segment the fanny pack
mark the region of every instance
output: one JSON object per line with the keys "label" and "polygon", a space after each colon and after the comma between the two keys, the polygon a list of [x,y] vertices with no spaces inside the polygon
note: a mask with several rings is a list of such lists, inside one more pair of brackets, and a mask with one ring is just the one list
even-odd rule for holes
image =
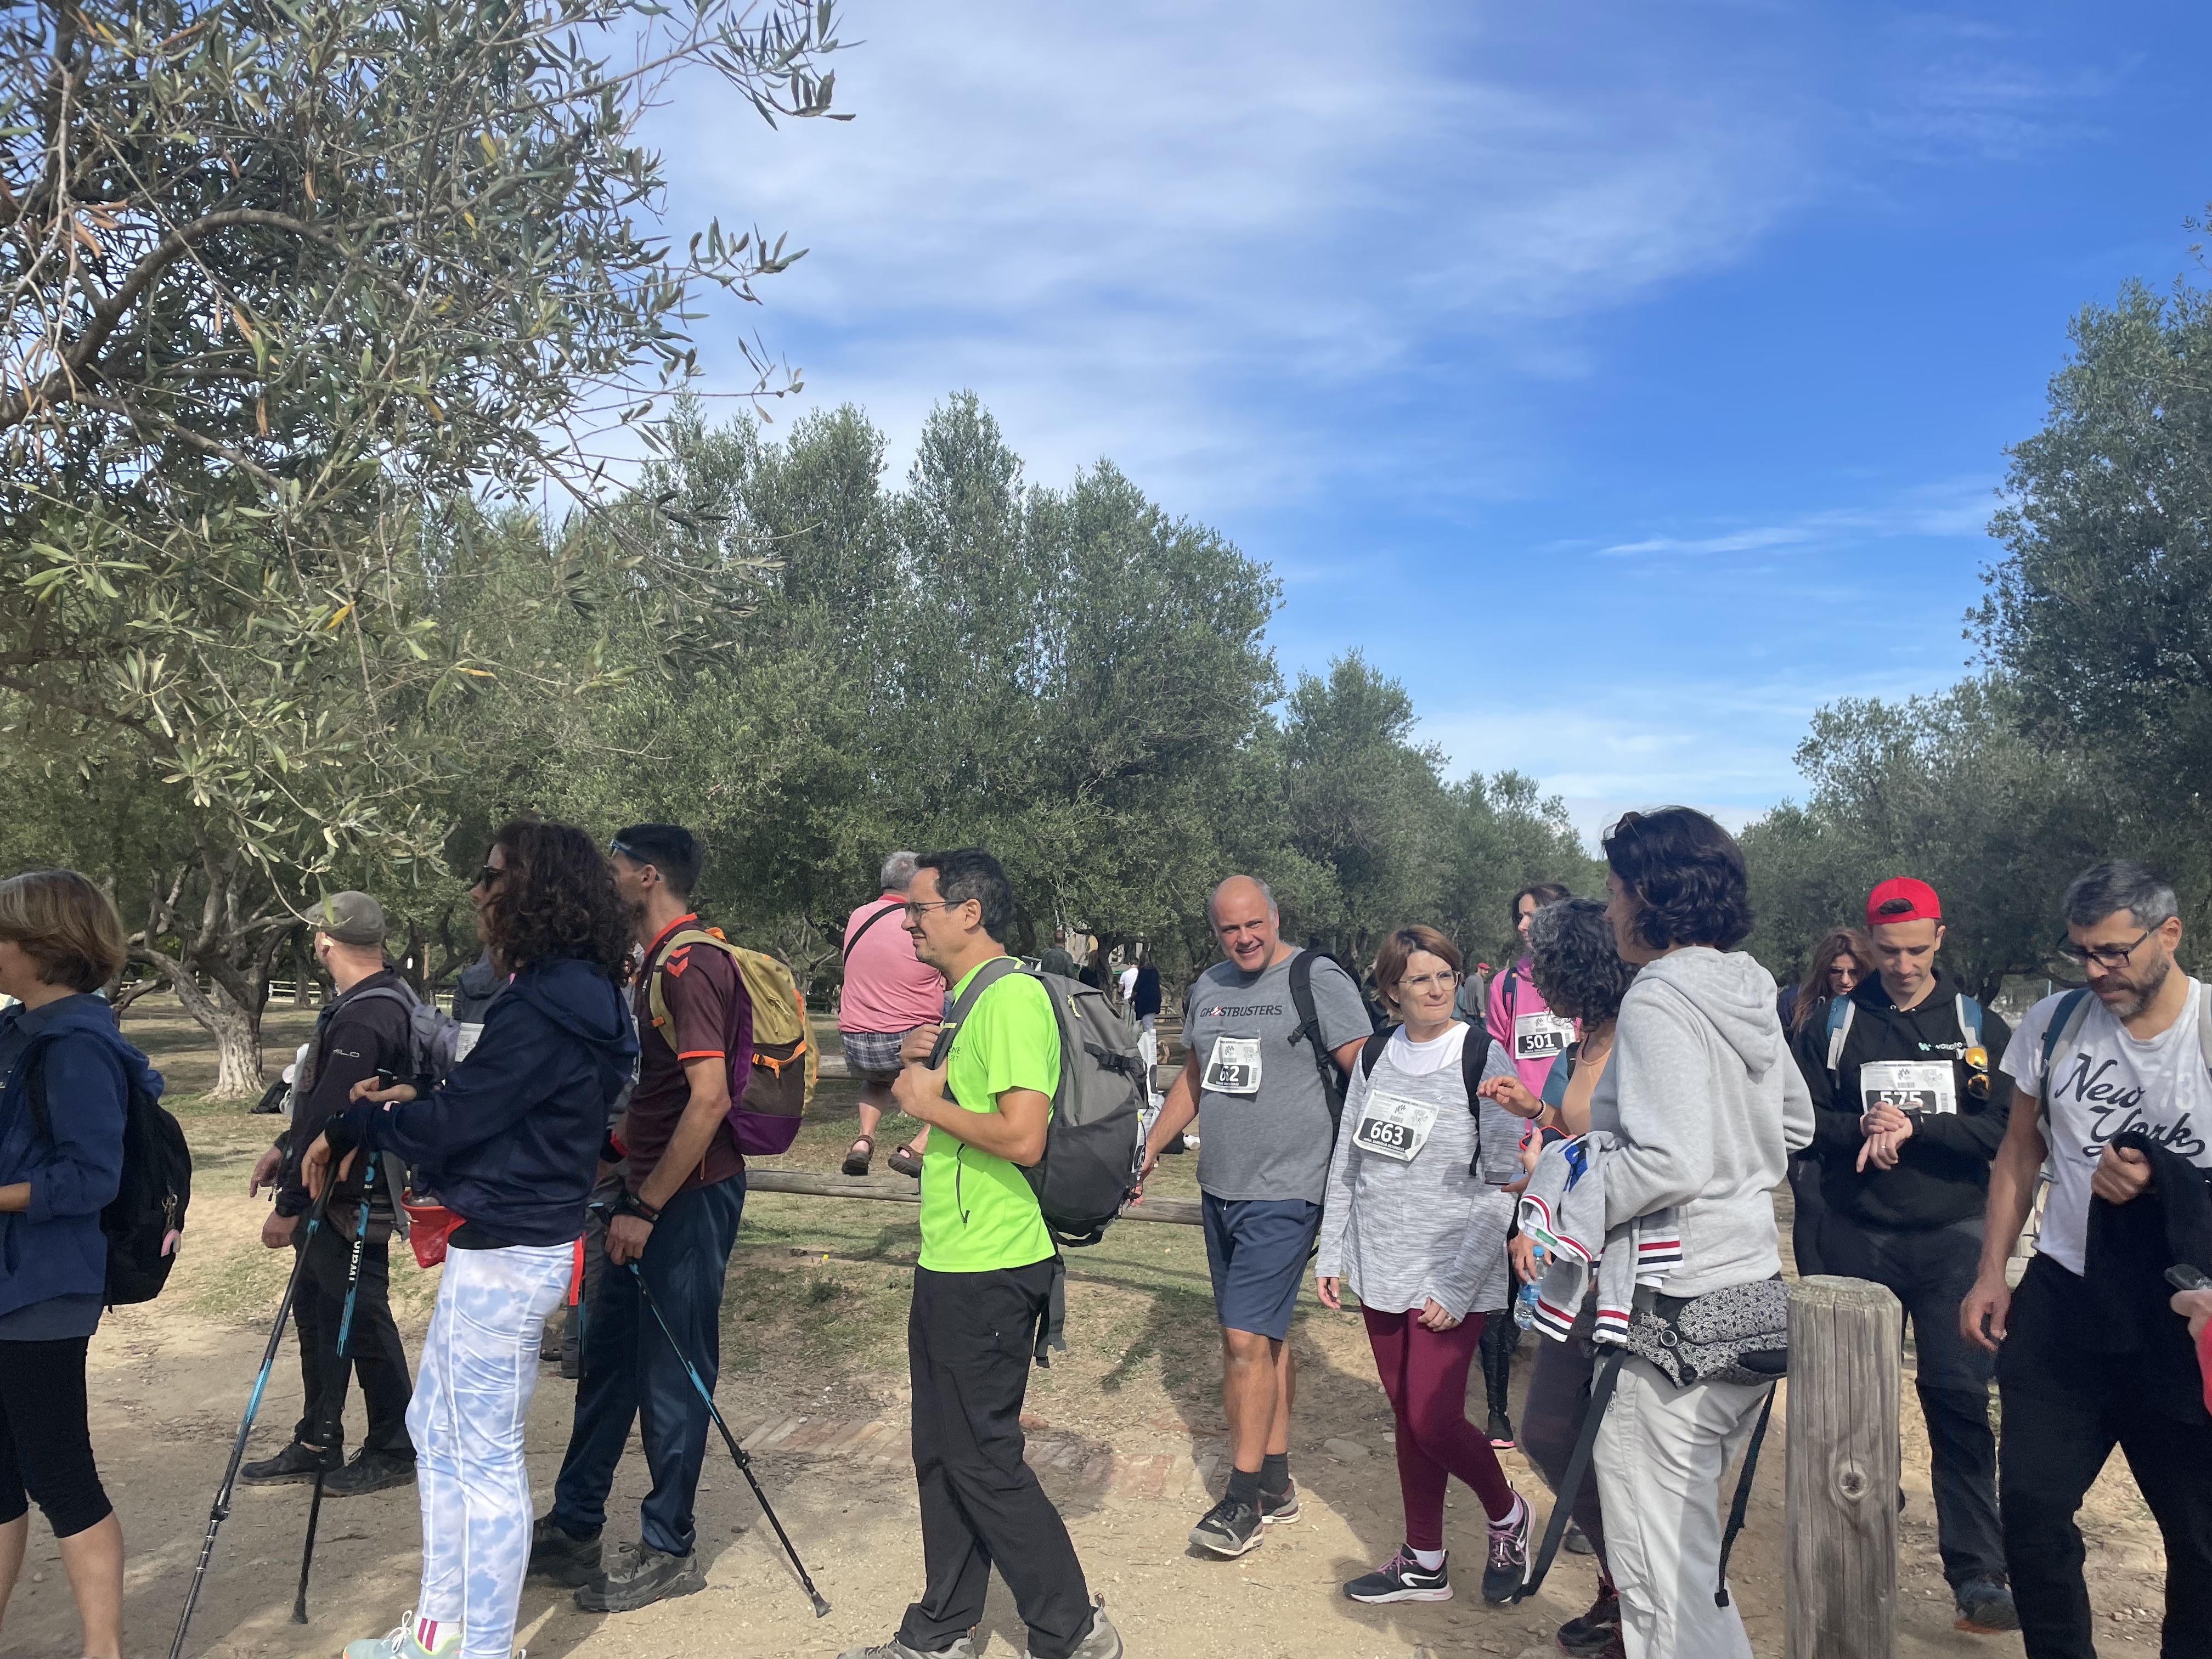
{"label": "fanny pack", "polygon": [[1729,1286],[1693,1297],[1670,1297],[1644,1288],[1638,1291],[1626,1339],[1628,1351],[1654,1365],[1679,1387],[1709,1380],[1756,1386],[1775,1382],[1788,1370],[1788,1291],[1778,1273],[1773,1278]]}
{"label": "fanny pack", "polygon": [[428,1196],[419,1198],[410,1190],[402,1192],[399,1206],[408,1223],[407,1235],[419,1267],[426,1269],[441,1264],[446,1258],[450,1234],[463,1224],[465,1218]]}

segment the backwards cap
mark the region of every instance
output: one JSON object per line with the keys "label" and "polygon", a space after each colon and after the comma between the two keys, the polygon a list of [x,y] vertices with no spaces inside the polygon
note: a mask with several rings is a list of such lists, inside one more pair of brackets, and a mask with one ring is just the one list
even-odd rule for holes
{"label": "backwards cap", "polygon": [[[1925,919],[1941,923],[1942,913],[1939,897],[1931,885],[1914,878],[1900,877],[1886,879],[1875,886],[1868,897],[1865,920],[1869,928]],[[1884,908],[1894,906],[1896,901],[1904,901],[1906,908]]]}

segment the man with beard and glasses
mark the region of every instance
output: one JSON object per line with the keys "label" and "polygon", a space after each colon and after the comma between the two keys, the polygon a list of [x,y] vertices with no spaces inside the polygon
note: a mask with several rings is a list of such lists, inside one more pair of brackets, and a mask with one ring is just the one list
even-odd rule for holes
{"label": "man with beard and glasses", "polygon": [[[2212,1267],[2205,1181],[2212,1173],[2212,1071],[2208,1071],[2206,988],[2174,969],[2183,931],[2172,887],[2139,863],[2121,859],[2081,875],[2065,894],[2066,952],[2082,966],[2087,987],[2045,999],[2028,1012],[2002,1062],[2018,1095],[1992,1169],[1979,1277],[1960,1310],[1965,1335],[1996,1352],[2002,1426],[1998,1483],[2006,1553],[2028,1659],[2092,1659],[2095,1650],[2076,1510],[2118,1443],[2163,1535],[2167,1563],[2162,1659],[2212,1655],[2212,1431],[2183,1326],[2165,1311],[2164,1271],[2177,1261]],[[2035,1253],[2016,1291],[2008,1290],[2005,1267],[2046,1163],[2051,1182]]]}

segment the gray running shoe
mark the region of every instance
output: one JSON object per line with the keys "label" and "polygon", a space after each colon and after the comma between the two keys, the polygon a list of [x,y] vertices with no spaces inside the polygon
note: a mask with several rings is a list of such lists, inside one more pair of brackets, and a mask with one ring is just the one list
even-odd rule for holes
{"label": "gray running shoe", "polygon": [[882,1644],[846,1650],[838,1659],[975,1659],[975,1648],[968,1637],[958,1638],[948,1647],[928,1653],[912,1648],[895,1636]]}
{"label": "gray running shoe", "polygon": [[696,1550],[678,1556],[641,1543],[617,1547],[615,1560],[595,1579],[575,1590],[576,1606],[589,1613],[620,1613],[634,1611],[662,1601],[696,1593],[706,1588],[702,1565]]}

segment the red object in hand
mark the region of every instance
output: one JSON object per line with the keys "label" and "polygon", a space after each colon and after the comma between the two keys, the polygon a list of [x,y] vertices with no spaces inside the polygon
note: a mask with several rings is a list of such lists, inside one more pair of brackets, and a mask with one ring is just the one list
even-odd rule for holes
{"label": "red object in hand", "polygon": [[449,1236],[465,1218],[434,1202],[417,1202],[408,1194],[402,1196],[401,1204],[408,1217],[410,1242],[419,1267],[427,1268],[441,1264],[446,1257]]}

